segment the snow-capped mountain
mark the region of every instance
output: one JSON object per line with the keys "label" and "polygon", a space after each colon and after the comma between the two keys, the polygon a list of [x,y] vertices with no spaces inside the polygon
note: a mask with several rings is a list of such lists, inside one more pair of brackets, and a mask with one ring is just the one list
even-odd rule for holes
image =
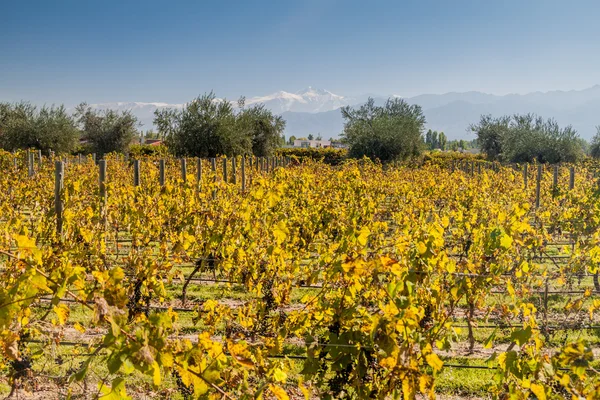
{"label": "snow-capped mountain", "polygon": [[274,112],[278,114],[288,111],[295,112],[303,112],[314,113],[330,111],[355,103],[355,99],[337,95],[326,90],[322,89],[313,88],[309,86],[308,88],[292,93],[281,91],[265,96],[254,97],[246,100],[246,104],[251,105],[261,103]]}
{"label": "snow-capped mountain", "polygon": [[[411,104],[419,104],[423,109],[427,121],[426,128],[445,132],[450,139],[472,139],[475,137],[467,131],[469,125],[477,122],[483,113],[498,116],[516,113],[536,113],[546,118],[554,117],[560,125],[572,124],[582,137],[590,139],[596,131],[595,126],[600,124],[598,113],[600,109],[600,84],[587,89],[566,91],[538,92],[526,94],[511,94],[502,96],[478,92],[455,92],[443,94],[426,94],[404,99]],[[348,105],[354,106],[363,103],[368,96],[353,98],[334,94],[326,90],[309,87],[294,93],[281,91],[267,95],[246,99],[246,106],[262,103],[275,114],[282,114],[287,123],[285,133],[286,137],[293,135],[297,137],[319,134],[325,138],[336,137],[343,131],[343,120],[339,108]],[[130,110],[136,115],[142,124],[141,130],[153,129],[154,110],[166,108],[182,108],[184,104],[125,102],[93,104],[94,108],[101,109]],[[377,104],[382,104],[387,97],[371,95]],[[235,99],[232,104],[237,107]]]}
{"label": "snow-capped mountain", "polygon": [[[308,88],[292,93],[284,91],[280,91],[264,96],[259,96],[246,99],[246,106],[259,104],[263,104],[275,114],[281,114],[285,112],[318,113],[336,110],[344,106],[354,104],[358,101],[353,98],[338,95],[323,89],[313,88],[309,86]],[[142,124],[142,129],[151,129],[153,125],[154,112],[158,109],[171,108],[182,108],[185,103],[173,104],[158,102],[115,102],[111,103],[90,104],[92,107],[99,110],[110,109],[121,111],[129,110],[136,115]],[[233,106],[237,107],[237,101],[231,100]],[[215,99],[218,101],[222,99]]]}

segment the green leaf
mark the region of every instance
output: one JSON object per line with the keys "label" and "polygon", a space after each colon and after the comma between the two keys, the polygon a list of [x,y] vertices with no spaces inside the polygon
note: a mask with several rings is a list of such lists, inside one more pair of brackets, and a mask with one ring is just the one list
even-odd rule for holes
{"label": "green leaf", "polygon": [[529,325],[526,329],[522,329],[514,330],[511,334],[511,339],[515,342],[520,346],[528,342],[532,335],[532,330],[530,326]]}
{"label": "green leaf", "polygon": [[121,377],[113,379],[111,387],[101,384],[99,385],[100,391],[104,394],[98,398],[108,400],[128,400],[132,399],[126,394],[125,384],[125,380]]}

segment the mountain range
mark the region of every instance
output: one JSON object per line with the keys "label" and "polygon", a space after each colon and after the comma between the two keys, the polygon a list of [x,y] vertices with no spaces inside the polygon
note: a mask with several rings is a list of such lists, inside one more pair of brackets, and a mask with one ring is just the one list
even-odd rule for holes
{"label": "mountain range", "polygon": [[[469,125],[477,122],[482,114],[490,114],[497,116],[518,113],[534,113],[547,118],[553,117],[561,126],[572,125],[584,139],[590,139],[596,132],[595,126],[600,125],[600,84],[590,88],[581,90],[538,92],[523,94],[496,95],[479,92],[454,92],[443,94],[425,94],[404,99],[411,104],[419,104],[423,109],[427,121],[426,128],[445,132],[449,139],[473,139],[474,135],[468,131]],[[339,109],[344,106],[356,106],[365,102],[368,97],[373,97],[377,104],[383,104],[388,97],[401,97],[397,95],[381,96],[373,95],[367,96],[351,97],[335,94],[326,90],[309,87],[294,93],[281,91],[265,96],[246,98],[246,105],[263,104],[273,112],[281,115],[286,121],[285,136],[307,137],[309,134],[320,135],[325,139],[338,137],[343,130],[343,119]],[[154,110],[165,108],[182,108],[184,104],[128,102],[116,102],[114,103],[93,104],[93,108],[102,109],[131,110],[139,119],[144,130],[153,129]]]}

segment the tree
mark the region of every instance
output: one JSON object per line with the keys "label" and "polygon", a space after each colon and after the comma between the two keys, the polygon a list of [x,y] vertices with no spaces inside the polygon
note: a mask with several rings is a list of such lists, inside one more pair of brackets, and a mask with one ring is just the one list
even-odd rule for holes
{"label": "tree", "polygon": [[314,140],[314,136],[311,134],[308,135],[308,140],[312,140],[310,141]]}
{"label": "tree", "polygon": [[47,153],[53,151],[60,153],[70,153],[76,149],[79,137],[79,132],[72,116],[68,114],[64,106],[54,107],[56,106],[38,108],[30,103],[22,102],[13,104],[9,103],[0,103],[0,147],[10,151],[18,149],[35,148]]}
{"label": "tree", "polygon": [[285,139],[283,136],[283,131],[285,127],[285,120],[280,116],[276,116],[262,104],[258,104],[246,109],[244,107],[236,116],[236,120],[235,129],[240,137],[250,136],[252,144],[251,151],[255,156],[263,157],[272,154],[275,149],[285,144]]}
{"label": "tree", "polygon": [[447,139],[445,133],[440,131],[438,139],[439,143],[439,148],[442,150],[446,150],[447,143]]}
{"label": "tree", "polygon": [[590,144],[590,148],[589,150],[590,156],[597,159],[600,158],[600,126],[596,126],[596,133],[593,138]]}
{"label": "tree", "polygon": [[291,135],[288,140],[288,144],[290,145],[294,145],[294,143],[297,138],[293,135]]}
{"label": "tree", "polygon": [[494,119],[491,115],[482,115],[479,124],[473,124],[468,128],[477,135],[477,138],[480,149],[487,155],[489,159],[494,160],[499,158],[502,152],[502,138],[509,129],[510,117],[506,116]]}
{"label": "tree", "polygon": [[430,129],[426,132],[425,139],[425,144],[426,144],[428,149],[432,150],[433,149],[432,134],[432,130]]}
{"label": "tree", "polygon": [[373,99],[369,98],[367,102],[358,108],[344,107],[340,110],[345,121],[343,137],[349,147],[349,156],[359,158],[366,156],[374,160],[388,161],[396,159],[403,159],[420,153],[422,149],[423,138],[422,133],[425,121],[421,107],[417,105],[410,105],[402,99],[394,98],[389,98],[383,106],[376,106]]}
{"label": "tree", "polygon": [[432,149],[439,149],[438,132],[433,130],[431,139],[432,145],[431,144]]}
{"label": "tree", "polygon": [[579,160],[584,154],[582,142],[577,133],[570,125],[561,129],[553,119],[545,120],[541,117],[531,114],[508,116],[494,119],[490,116],[482,116],[479,125],[471,125],[471,130],[477,134],[479,147],[491,159],[514,162],[529,162],[533,161],[553,163],[564,162],[573,162]]}
{"label": "tree", "polygon": [[198,97],[187,104],[182,110],[170,109],[156,110],[154,122],[160,132],[165,138],[167,145],[178,156],[213,157],[220,155],[241,155],[254,153],[258,156],[264,156],[269,154],[285,140],[282,135],[286,122],[279,116],[274,115],[262,105],[256,105],[246,109],[243,96],[238,102],[239,109],[237,113],[230,102],[216,98],[213,92]]}
{"label": "tree", "polygon": [[79,122],[84,139],[89,143],[91,151],[96,153],[100,156],[112,152],[126,152],[135,137],[138,135],[137,128],[139,124],[137,118],[130,111],[100,110],[94,110],[85,103],[81,103],[76,109],[75,115]]}

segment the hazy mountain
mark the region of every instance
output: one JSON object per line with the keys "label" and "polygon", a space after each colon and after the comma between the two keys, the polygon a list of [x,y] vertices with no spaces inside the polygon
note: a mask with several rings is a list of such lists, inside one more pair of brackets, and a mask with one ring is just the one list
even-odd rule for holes
{"label": "hazy mountain", "polygon": [[[582,90],[539,92],[524,94],[511,94],[502,96],[478,92],[454,92],[443,94],[427,94],[406,98],[409,103],[422,105],[427,121],[427,128],[445,132],[450,139],[473,139],[474,135],[467,131],[470,124],[477,122],[482,114],[491,114],[495,116],[517,113],[535,113],[546,118],[553,117],[562,125],[572,125],[585,139],[590,139],[595,132],[595,126],[600,124],[600,84],[590,88]],[[321,134],[322,138],[338,137],[343,129],[343,121],[339,108],[348,105],[360,105],[370,96],[348,97],[332,93],[326,90],[309,87],[294,93],[281,91],[268,95],[246,99],[246,105],[263,104],[277,114],[281,114],[287,122],[285,133],[287,137],[293,135],[298,137]],[[109,108],[123,110],[130,109],[140,120],[145,130],[152,128],[153,113],[157,109],[170,107],[181,108],[184,104],[148,103],[109,103],[92,105],[98,109]],[[369,95],[375,98],[376,104],[382,104],[388,96]]]}
{"label": "hazy mountain", "polygon": [[358,100],[334,94],[324,89],[316,89],[309,87],[296,93],[292,93],[281,91],[262,97],[254,97],[246,100],[247,105],[261,103],[271,110],[275,113],[280,114],[286,112],[318,113],[331,111],[347,105],[357,104]]}

